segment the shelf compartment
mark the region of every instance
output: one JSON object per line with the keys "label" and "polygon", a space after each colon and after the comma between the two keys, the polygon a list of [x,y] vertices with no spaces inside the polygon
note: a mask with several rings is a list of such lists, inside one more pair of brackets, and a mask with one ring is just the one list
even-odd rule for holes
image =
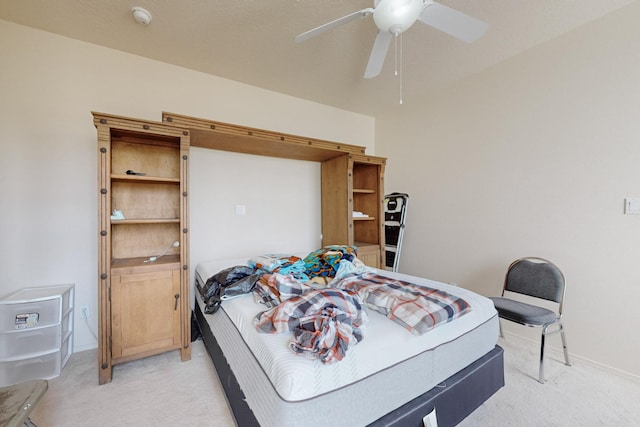
{"label": "shelf compartment", "polygon": [[[180,222],[164,222],[158,223],[126,223],[112,224],[112,248],[111,259],[146,258],[159,255],[175,241],[180,241]],[[171,248],[166,254],[179,253],[180,248]]]}
{"label": "shelf compartment", "polygon": [[[163,256],[152,262],[146,262],[150,257],[142,257],[119,259],[113,259],[111,263],[111,268],[114,273],[116,272],[120,274],[128,274],[136,272],[154,271],[158,270],[179,269],[180,255],[171,253]],[[153,256],[161,255],[159,253]]]}
{"label": "shelf compartment", "polygon": [[379,185],[379,167],[377,164],[361,163],[354,163],[353,168],[353,191],[361,193],[363,192],[376,193]]}
{"label": "shelf compartment", "polygon": [[145,176],[151,177],[179,179],[180,175],[180,145],[179,138],[159,138],[155,135],[151,137],[142,135],[113,132],[111,146],[111,175],[144,178],[136,175],[126,175],[127,170],[146,174]]}
{"label": "shelf compartment", "polygon": [[118,181],[112,183],[111,195],[112,195],[111,205],[114,210],[121,210],[126,220],[131,219],[175,219],[180,217],[180,188],[178,184],[170,183],[145,182],[145,183],[126,181]]}
{"label": "shelf compartment", "polygon": [[354,241],[362,243],[366,242],[370,244],[380,244],[380,238],[379,221],[376,220],[376,218],[370,217],[370,218],[354,219],[353,223],[354,231]]}

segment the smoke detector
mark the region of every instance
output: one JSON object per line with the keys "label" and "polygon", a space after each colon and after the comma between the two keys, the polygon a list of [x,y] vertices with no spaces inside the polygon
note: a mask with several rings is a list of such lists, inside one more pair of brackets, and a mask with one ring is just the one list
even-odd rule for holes
{"label": "smoke detector", "polygon": [[136,6],[131,8],[131,10],[134,20],[140,24],[144,25],[148,25],[152,20],[152,16],[150,12],[145,9],[141,7]]}

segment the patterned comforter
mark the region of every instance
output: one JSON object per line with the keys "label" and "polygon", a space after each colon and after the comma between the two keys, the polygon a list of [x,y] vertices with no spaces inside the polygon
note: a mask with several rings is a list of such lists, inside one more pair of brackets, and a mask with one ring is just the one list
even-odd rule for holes
{"label": "patterned comforter", "polygon": [[257,315],[254,324],[259,332],[273,333],[293,331],[294,336],[289,345],[292,350],[311,358],[319,358],[324,364],[342,360],[348,349],[363,339],[360,327],[368,320],[364,306],[379,312],[415,334],[423,334],[439,325],[450,321],[468,312],[471,308],[465,300],[441,290],[421,286],[372,273],[350,275],[331,283],[326,289],[313,289],[291,277],[275,273],[263,276],[254,289],[254,298],[272,308]]}
{"label": "patterned comforter", "polygon": [[366,273],[361,275],[346,277],[336,284],[336,287],[357,293],[367,307],[379,312],[415,334],[422,334],[427,332],[442,323],[448,322],[464,314],[471,309],[469,305],[464,299],[452,295],[444,291],[417,285],[372,273]]}
{"label": "patterned comforter", "polygon": [[443,323],[449,322],[472,309],[466,301],[444,291],[414,284],[376,274],[355,257],[357,248],[350,246],[331,245],[313,252],[302,259],[295,256],[267,255],[252,258],[247,266],[239,266],[224,270],[209,279],[206,285],[217,284],[209,289],[202,290],[204,297],[212,297],[207,302],[206,313],[210,302],[214,313],[224,298],[253,291],[255,301],[265,305],[267,310],[257,315],[253,323],[258,331],[268,333],[293,332],[293,338],[288,346],[294,351],[327,364],[341,360],[349,348],[363,339],[361,328],[368,319],[365,307],[379,312],[414,334],[423,334]]}
{"label": "patterned comforter", "polygon": [[351,292],[338,289],[327,289],[323,290],[311,290],[282,302],[274,308],[258,314],[253,323],[259,332],[273,333],[293,331],[293,338],[289,345],[292,350],[310,358],[316,358],[325,363],[330,363],[342,360],[348,349],[362,339],[360,328],[367,320],[367,314],[361,305],[359,297]]}

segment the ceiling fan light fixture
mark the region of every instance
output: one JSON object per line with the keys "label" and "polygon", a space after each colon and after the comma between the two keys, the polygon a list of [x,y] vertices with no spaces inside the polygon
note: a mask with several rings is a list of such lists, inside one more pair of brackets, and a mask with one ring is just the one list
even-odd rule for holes
{"label": "ceiling fan light fixture", "polygon": [[[295,42],[301,42],[331,29],[348,23],[360,18],[364,18],[373,15],[374,22],[378,29],[364,74],[364,78],[368,79],[378,76],[382,69],[391,41],[395,38],[396,46],[396,75],[400,75],[400,84],[402,93],[402,37],[397,37],[407,30],[418,20],[422,23],[434,28],[467,43],[472,43],[484,34],[488,27],[486,23],[472,17],[433,0],[373,0],[374,7],[362,9],[307,31],[295,37]],[[401,46],[398,50],[398,38]]]}
{"label": "ceiling fan light fixture", "polygon": [[381,0],[377,5],[374,11],[373,18],[376,25],[381,31],[387,32],[396,35],[405,31],[413,25],[422,13],[424,6],[424,0]]}

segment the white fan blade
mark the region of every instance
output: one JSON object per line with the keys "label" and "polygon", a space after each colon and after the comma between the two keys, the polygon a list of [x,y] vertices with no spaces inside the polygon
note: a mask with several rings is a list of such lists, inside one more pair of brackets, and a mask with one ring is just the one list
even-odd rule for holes
{"label": "white fan blade", "polygon": [[350,14],[305,32],[295,37],[295,42],[299,43],[317,35],[341,25],[348,23],[356,19],[366,17],[372,14],[374,10],[373,8],[366,8],[359,11]]}
{"label": "white fan blade", "polygon": [[483,35],[488,28],[488,24],[484,22],[441,4],[433,2],[427,6],[419,18],[420,21],[450,35],[468,43],[472,43]]}
{"label": "white fan blade", "polygon": [[378,31],[372,50],[367,67],[365,71],[364,78],[372,78],[378,76],[380,73],[393,35],[389,32],[378,30]]}

